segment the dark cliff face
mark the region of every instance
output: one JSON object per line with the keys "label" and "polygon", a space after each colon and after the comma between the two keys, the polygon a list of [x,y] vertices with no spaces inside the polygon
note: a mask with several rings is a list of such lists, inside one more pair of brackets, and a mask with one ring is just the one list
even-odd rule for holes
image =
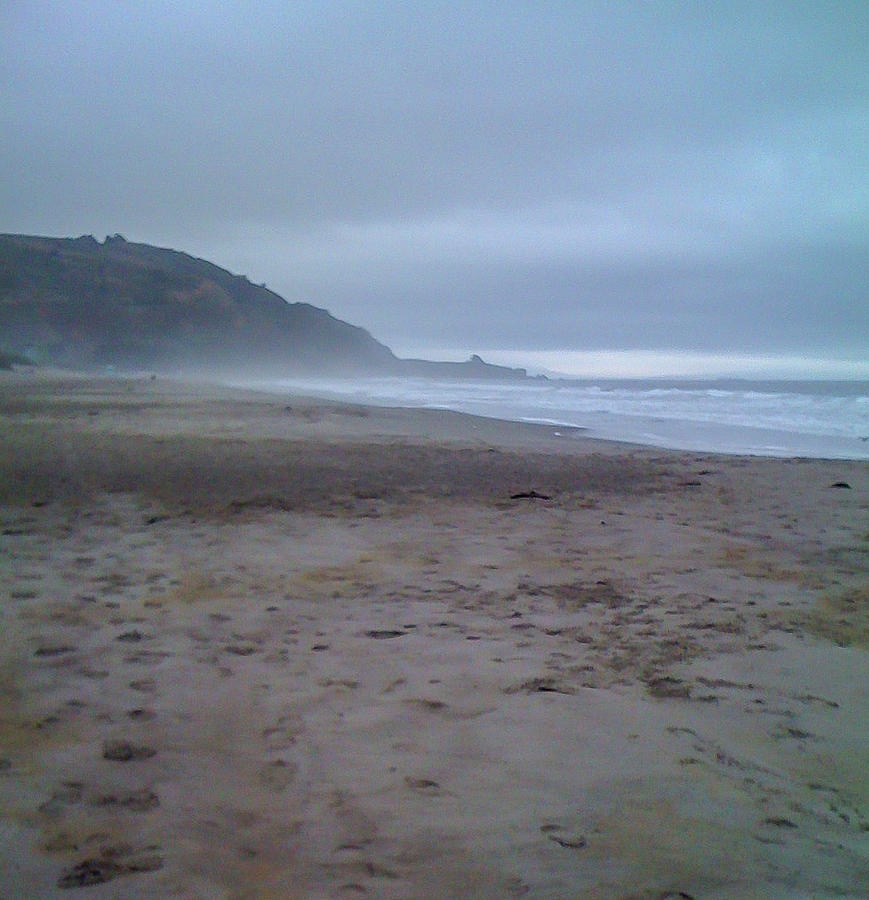
{"label": "dark cliff face", "polygon": [[22,355],[35,362],[78,368],[150,369],[160,371],[281,377],[295,375],[401,375],[413,377],[480,379],[525,378],[525,370],[489,365],[477,356],[463,363],[400,359],[363,329],[332,317],[327,311],[304,303],[289,303],[272,291],[206,261],[174,250],[128,242],[118,234],[101,243],[91,236],[58,238],[0,234],[0,352]]}
{"label": "dark cliff face", "polygon": [[171,250],[127,242],[118,235],[100,243],[90,236],[73,239],[2,235],[0,239],[0,348],[25,353],[38,361],[77,367],[112,366],[116,367],[249,372],[273,375],[392,371],[397,361],[391,352],[364,330],[336,319],[324,310],[302,303],[289,304],[276,293],[205,261]]}

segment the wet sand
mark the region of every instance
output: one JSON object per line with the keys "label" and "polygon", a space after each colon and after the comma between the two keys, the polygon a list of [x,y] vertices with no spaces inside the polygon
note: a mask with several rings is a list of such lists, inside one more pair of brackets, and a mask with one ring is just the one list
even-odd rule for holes
{"label": "wet sand", "polygon": [[0,864],[2,897],[370,898],[857,898],[869,893],[869,499],[869,464],[671,452],[593,441],[545,427],[490,421],[439,411],[384,410],[172,382],[0,373]]}

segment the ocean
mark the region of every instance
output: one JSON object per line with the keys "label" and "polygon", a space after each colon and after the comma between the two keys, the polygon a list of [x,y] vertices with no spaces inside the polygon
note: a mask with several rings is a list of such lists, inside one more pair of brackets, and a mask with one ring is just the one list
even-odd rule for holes
{"label": "ocean", "polygon": [[582,429],[582,435],[673,449],[782,457],[869,459],[869,381],[629,380],[562,380],[530,379],[522,382],[464,381],[389,378],[365,378],[349,380],[294,379],[256,383],[256,387],[274,392],[294,392],[373,405],[397,407],[448,409],[487,417],[552,425],[553,429]]}

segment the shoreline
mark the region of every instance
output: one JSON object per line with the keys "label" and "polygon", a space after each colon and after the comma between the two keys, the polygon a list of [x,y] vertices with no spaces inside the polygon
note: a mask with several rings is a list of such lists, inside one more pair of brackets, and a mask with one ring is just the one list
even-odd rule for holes
{"label": "shoreline", "polygon": [[[355,381],[337,379],[254,381],[249,385],[278,396],[282,391],[302,391],[322,398],[413,409],[439,408],[522,423],[543,424],[562,430],[583,430],[589,437],[660,449],[772,457],[869,460],[869,434],[862,437],[816,430],[801,430],[769,419],[770,410],[755,410],[755,420],[729,421],[713,408],[681,403],[679,413],[661,402],[660,395],[675,391],[687,394],[721,391],[721,382],[686,382],[677,389],[678,382],[662,381],[666,388],[663,392],[654,378],[640,383],[630,380],[601,389],[589,382],[561,383],[540,388],[530,384],[525,390],[539,391],[533,396],[503,394],[505,386],[495,382],[481,382],[475,386],[487,400],[472,400],[455,382],[366,378]],[[553,402],[552,390],[594,390],[592,406],[587,406],[592,397],[578,395]],[[614,404],[608,397],[611,389],[617,394],[626,389],[638,392],[631,400],[624,398]],[[768,382],[748,383],[757,391],[774,385]],[[856,384],[869,389],[868,382],[854,382],[843,399],[850,397]],[[825,395],[816,388],[808,393],[818,399]],[[413,385],[407,390],[396,389],[396,383]]]}
{"label": "shoreline", "polygon": [[[455,440],[491,439],[526,447],[549,437],[589,440],[602,445],[666,453],[787,460],[810,460],[863,463],[869,461],[869,451],[863,447],[869,438],[848,438],[746,425],[734,425],[674,418],[642,417],[607,412],[586,414],[582,423],[539,416],[506,416],[464,410],[445,405],[392,404],[375,398],[365,399],[334,388],[335,383],[351,383],[346,379],[291,379],[269,382],[228,380],[136,373],[98,375],[61,369],[34,369],[28,372],[20,368],[0,373],[0,391],[6,381],[14,385],[19,379],[42,385],[83,382],[126,384],[128,390],[148,391],[156,386],[176,394],[186,390],[203,396],[282,400],[333,411],[341,409],[352,416],[352,410],[390,414],[385,435]],[[536,434],[510,438],[508,430],[487,424],[537,429]],[[710,385],[753,382],[721,379],[708,381]],[[849,449],[829,452],[835,441],[848,443]],[[334,436],[337,428],[317,434],[317,438]],[[431,417],[428,425],[416,420],[417,414]],[[869,384],[861,380],[849,382],[829,381],[833,384]],[[785,446],[774,446],[768,442],[779,440]],[[636,384],[636,379],[625,379],[624,384]],[[654,433],[656,429],[668,433],[669,437]],[[783,382],[756,382],[780,386]],[[449,416],[465,417],[451,422]],[[686,381],[695,386],[705,382]],[[743,435],[738,442],[732,434]],[[369,437],[365,429],[356,431]],[[447,418],[438,422],[438,414]]]}
{"label": "shoreline", "polygon": [[869,614],[866,588],[869,463],[670,451],[553,434],[554,427],[485,419],[439,410],[388,409],[174,381],[0,374],[0,522],[3,572],[0,677],[2,863],[12,895],[51,897],[87,885],[88,897],[518,897],[649,898],[858,897],[868,889],[869,786],[865,780]]}

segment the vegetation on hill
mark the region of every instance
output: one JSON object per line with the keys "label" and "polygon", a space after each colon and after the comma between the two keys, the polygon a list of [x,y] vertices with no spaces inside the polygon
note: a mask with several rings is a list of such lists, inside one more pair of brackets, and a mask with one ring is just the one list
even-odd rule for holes
{"label": "vegetation on hill", "polygon": [[128,242],[118,235],[100,243],[90,236],[72,239],[0,235],[0,328],[5,346],[35,360],[79,367],[101,366],[263,371],[272,374],[306,371],[373,370],[388,367],[395,358],[391,352],[362,329],[336,319],[326,311],[303,303],[290,304],[273,292],[203,260],[176,251]]}
{"label": "vegetation on hill", "polygon": [[79,368],[107,368],[245,374],[273,377],[297,374],[402,374],[441,377],[524,377],[524,371],[489,365],[476,356],[464,363],[440,363],[400,359],[363,329],[332,317],[327,311],[305,303],[289,303],[272,291],[206,261],[181,252],[127,241],[119,234],[100,242],[91,236],[60,238],[0,234],[0,341],[7,350],[34,362]]}

